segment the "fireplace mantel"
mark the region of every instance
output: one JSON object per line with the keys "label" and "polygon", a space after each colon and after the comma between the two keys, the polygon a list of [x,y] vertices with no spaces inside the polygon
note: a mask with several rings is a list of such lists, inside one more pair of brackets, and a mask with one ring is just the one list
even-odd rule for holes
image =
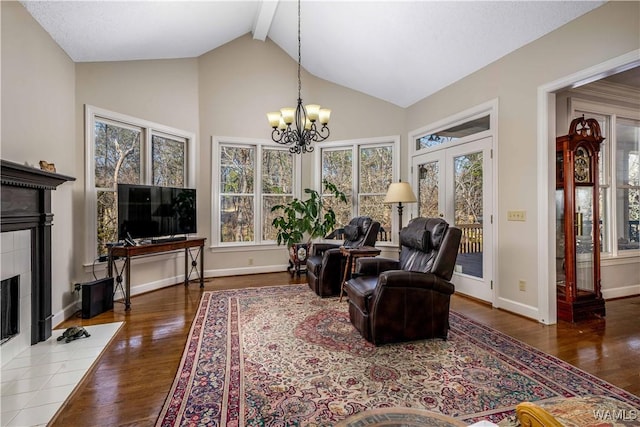
{"label": "fireplace mantel", "polygon": [[0,231],[5,232],[23,230],[31,230],[32,299],[31,310],[32,321],[31,344],[47,340],[52,333],[51,282],[51,230],[53,215],[51,211],[51,190],[55,190],[58,186],[68,181],[75,181],[75,178],[34,168],[1,159],[0,164],[1,198],[0,213]]}

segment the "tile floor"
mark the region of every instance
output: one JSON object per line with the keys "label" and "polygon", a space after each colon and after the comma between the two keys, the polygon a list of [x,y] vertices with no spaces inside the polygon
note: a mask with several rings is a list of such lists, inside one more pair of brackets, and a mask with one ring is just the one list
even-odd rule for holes
{"label": "tile floor", "polygon": [[122,325],[122,322],[85,326],[91,336],[67,343],[57,340],[64,330],[54,330],[51,338],[28,348],[2,366],[0,376],[1,388],[0,425],[4,427],[46,426],[87,372]]}

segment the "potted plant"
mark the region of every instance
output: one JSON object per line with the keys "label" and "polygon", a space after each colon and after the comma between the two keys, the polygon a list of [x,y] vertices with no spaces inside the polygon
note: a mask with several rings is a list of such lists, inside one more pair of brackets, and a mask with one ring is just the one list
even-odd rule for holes
{"label": "potted plant", "polygon": [[[277,216],[272,222],[277,231],[277,245],[286,244],[290,254],[290,268],[295,267],[296,272],[300,275],[300,266],[306,259],[309,249],[312,240],[327,235],[336,225],[336,216],[334,211],[331,207],[327,207],[320,193],[308,188],[303,191],[310,196],[307,200],[302,200],[295,198],[286,204],[274,205],[271,212],[281,211],[281,215]],[[324,179],[323,184],[325,191],[332,194],[339,202],[348,203],[345,193],[339,190],[336,185]]]}

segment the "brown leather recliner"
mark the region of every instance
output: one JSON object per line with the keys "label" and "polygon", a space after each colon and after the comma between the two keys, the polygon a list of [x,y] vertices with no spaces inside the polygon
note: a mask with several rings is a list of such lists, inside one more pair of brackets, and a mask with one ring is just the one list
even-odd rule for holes
{"label": "brown leather recliner", "polygon": [[447,338],[449,327],[449,314],[450,298],[456,288],[450,282],[455,265],[462,231],[456,227],[450,227],[447,222],[439,218],[414,218],[400,233],[400,240],[402,247],[399,260],[378,257],[372,258],[358,258],[356,265],[356,275],[346,283],[345,288],[349,298],[349,313],[351,321],[365,339],[377,345],[393,342],[410,341],[429,338]]}
{"label": "brown leather recliner", "polygon": [[375,246],[378,234],[380,223],[366,216],[360,216],[352,219],[344,228],[345,239],[342,245],[329,243],[313,243],[311,254],[307,260],[307,276],[309,287],[318,295],[322,297],[334,296],[339,294],[343,275],[344,259],[340,252],[340,246],[350,247]]}

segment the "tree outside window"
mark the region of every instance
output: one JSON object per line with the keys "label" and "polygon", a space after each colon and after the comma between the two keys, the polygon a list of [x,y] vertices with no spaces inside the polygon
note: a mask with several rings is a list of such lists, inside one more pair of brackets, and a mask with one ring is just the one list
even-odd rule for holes
{"label": "tree outside window", "polygon": [[352,206],[353,180],[352,176],[353,162],[353,150],[351,147],[344,149],[322,149],[322,180],[326,180],[332,183],[347,196],[347,203],[340,203],[329,193],[323,194],[327,208],[332,208],[336,215],[336,228],[340,228],[349,223],[352,216]]}
{"label": "tree outside window", "polygon": [[640,121],[625,117],[624,110],[617,111],[613,106],[602,111],[613,109],[617,114],[612,114],[586,109],[577,109],[574,113],[575,118],[582,116],[596,119],[600,126],[602,134],[605,138],[601,146],[599,168],[600,181],[599,192],[599,205],[601,229],[601,253],[617,253],[640,249],[639,225],[640,221]]}
{"label": "tree outside window", "polygon": [[278,213],[270,211],[273,206],[286,204],[293,199],[294,171],[294,163],[292,155],[288,150],[272,149],[264,149],[262,159],[262,213],[263,217],[262,226],[263,240],[276,240],[277,230],[271,225]]}
{"label": "tree outside window", "polygon": [[366,215],[380,222],[383,233],[379,240],[391,241],[392,220],[391,209],[383,203],[388,188],[392,181],[392,168],[393,150],[391,145],[367,147],[360,147],[359,164],[359,188],[358,192],[359,206],[359,215]]}
{"label": "tree outside window", "polygon": [[618,250],[622,251],[627,250],[640,249],[639,229],[640,215],[640,121],[626,120],[622,119],[618,121],[616,128],[616,207],[617,240]]}
{"label": "tree outside window", "polygon": [[185,187],[185,177],[184,172],[185,170],[186,140],[168,136],[152,135],[152,179],[153,185],[176,187]]}
{"label": "tree outside window", "polygon": [[263,242],[273,242],[276,237],[276,231],[271,224],[277,213],[270,212],[273,206],[286,203],[294,197],[294,182],[295,158],[287,149],[272,147],[265,143],[222,142],[218,145],[220,178],[219,183],[219,206],[217,216],[218,220],[219,244],[257,244]]}
{"label": "tree outside window", "polygon": [[107,243],[117,241],[117,183],[133,184],[140,183],[140,144],[142,129],[120,126],[110,122],[96,120],[94,125],[95,139],[94,151],[95,169],[95,182],[97,202],[97,246],[96,251],[99,256],[107,253]]}
{"label": "tree outside window", "polygon": [[118,183],[129,184],[142,184],[179,187],[186,186],[188,145],[192,138],[185,136],[190,134],[117,113],[86,106],[86,117],[88,128],[86,144],[88,160],[93,166],[93,174],[87,182],[87,197],[95,197],[95,205],[89,203],[88,218],[90,225],[95,218],[95,234],[90,233],[88,239],[92,244],[88,245],[87,254],[89,259],[108,254],[107,244],[117,241],[117,187]]}
{"label": "tree outside window", "polygon": [[368,216],[381,223],[381,232],[378,241],[392,241],[392,211],[389,206],[383,203],[388,188],[393,179],[393,163],[394,147],[393,143],[369,143],[360,141],[339,147],[323,148],[321,154],[321,180],[325,179],[333,183],[347,195],[348,204],[334,202],[331,195],[325,194],[328,204],[336,210],[337,222],[336,227],[344,227],[354,216]]}

